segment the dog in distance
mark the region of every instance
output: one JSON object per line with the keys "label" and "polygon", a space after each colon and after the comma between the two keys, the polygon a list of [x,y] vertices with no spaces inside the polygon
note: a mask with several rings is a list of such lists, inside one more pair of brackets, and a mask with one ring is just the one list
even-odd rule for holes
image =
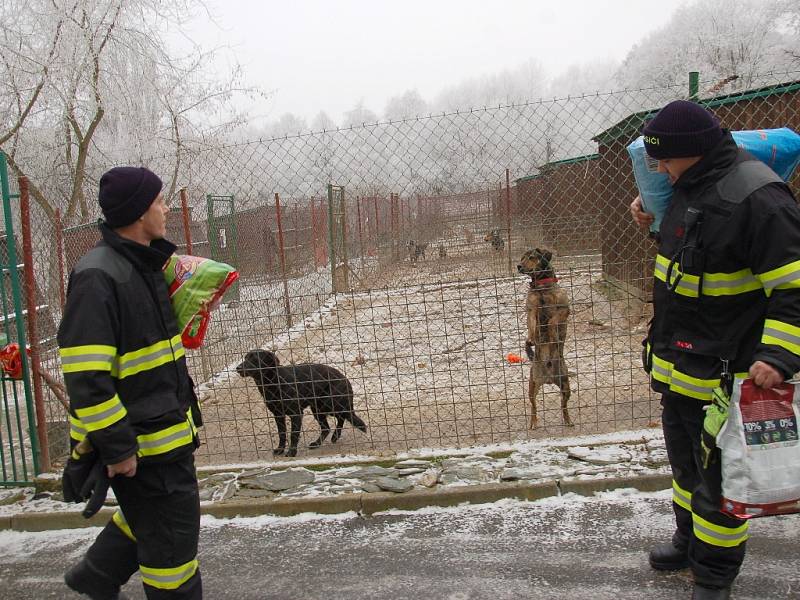
{"label": "dog in distance", "polygon": [[493,250],[497,252],[500,252],[504,250],[505,242],[501,236],[499,229],[492,229],[484,236],[484,241],[490,242]]}

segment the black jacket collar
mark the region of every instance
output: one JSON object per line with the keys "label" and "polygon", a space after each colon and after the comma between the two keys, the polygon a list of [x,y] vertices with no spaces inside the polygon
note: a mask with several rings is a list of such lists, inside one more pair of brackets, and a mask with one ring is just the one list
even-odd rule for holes
{"label": "black jacket collar", "polygon": [[154,240],[148,247],[131,240],[122,237],[100,220],[98,224],[104,242],[121,254],[132,263],[137,270],[143,271],[160,271],[176,249],[175,245],[164,239]]}

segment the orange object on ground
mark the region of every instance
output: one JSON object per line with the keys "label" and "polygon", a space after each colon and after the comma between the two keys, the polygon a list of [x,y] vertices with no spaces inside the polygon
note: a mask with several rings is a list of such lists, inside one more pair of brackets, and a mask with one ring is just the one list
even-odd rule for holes
{"label": "orange object on ground", "polygon": [[508,353],[506,357],[508,362],[514,364],[515,364],[523,362],[523,360],[521,356],[517,354],[513,353]]}

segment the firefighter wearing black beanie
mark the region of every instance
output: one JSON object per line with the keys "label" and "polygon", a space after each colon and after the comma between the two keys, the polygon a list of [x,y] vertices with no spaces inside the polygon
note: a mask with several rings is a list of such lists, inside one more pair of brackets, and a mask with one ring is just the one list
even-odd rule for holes
{"label": "firefighter wearing black beanie", "polygon": [[146,212],[158,196],[162,188],[162,181],[156,174],[144,167],[136,167],[124,166],[111,168],[101,178],[99,184],[99,201],[106,223],[113,229],[129,225],[134,222]]}
{"label": "firefighter wearing black beanie", "polygon": [[[774,388],[800,370],[800,286],[800,210],[788,186],[765,164],[743,150],[713,114],[697,103],[677,99],[663,107],[642,131],[646,153],[658,161],[658,172],[668,175],[673,193],[658,230],[652,297],[653,315],[643,347],[643,364],[653,391],[661,395],[661,422],[673,480],[672,504],[676,527],[673,536],[649,551],[650,567],[666,572],[690,568],[694,582],[691,600],[727,600],[745,557],[749,523],[737,513],[722,511],[722,456],[716,445],[716,434],[727,416],[727,405],[732,393],[746,378],[757,388]],[[638,197],[631,205],[632,216],[639,225],[647,225]]]}
{"label": "firefighter wearing black beanie", "polygon": [[160,178],[147,168],[124,166],[110,169],[100,178],[98,199],[105,221],[98,224],[102,239],[76,263],[70,274],[67,295],[57,336],[65,385],[69,396],[70,454],[61,479],[64,501],[86,503],[82,515],[89,518],[101,508],[111,487],[119,508],[84,554],[63,576],[68,589],[93,599],[128,599],[122,589],[137,571],[148,600],[201,600],[203,595],[198,556],[200,517],[199,493],[193,454],[199,444],[198,431],[202,421],[163,267],[177,247],[165,239],[167,215]]}
{"label": "firefighter wearing black beanie", "polygon": [[646,125],[643,131],[644,143],[647,154],[655,159],[682,158],[702,156],[719,143],[724,134],[717,118],[704,108],[693,102],[682,100],[676,100],[668,104],[659,111],[655,118]]}

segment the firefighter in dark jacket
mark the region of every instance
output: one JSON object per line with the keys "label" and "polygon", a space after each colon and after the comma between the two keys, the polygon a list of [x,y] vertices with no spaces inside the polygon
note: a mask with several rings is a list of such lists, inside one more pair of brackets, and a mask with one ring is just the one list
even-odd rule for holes
{"label": "firefighter in dark jacket", "polygon": [[[105,221],[99,224],[103,239],[78,262],[70,276],[67,300],[58,334],[63,373],[70,398],[71,439],[73,451],[64,472],[65,497],[87,494],[87,478],[95,493],[90,500],[98,508],[110,483],[120,507],[79,563],[66,572],[65,579],[69,588],[98,600],[125,598],[119,589],[138,569],[148,599],[202,599],[202,587],[197,558],[199,527],[199,497],[193,453],[197,445],[197,427],[202,423],[162,268],[176,247],[166,240],[166,209],[158,176],[143,167],[115,167],[100,178],[99,201]],[[89,440],[91,453],[79,453],[83,440]]]}
{"label": "firefighter in dark jacket", "polygon": [[[677,527],[671,542],[654,547],[648,558],[655,570],[677,570],[690,567],[694,577],[694,600],[727,599],[744,558],[748,523],[719,512],[721,488],[720,461],[703,452],[701,437],[705,412],[716,388],[729,392],[733,378],[751,377],[757,386],[771,388],[800,370],[800,211],[790,190],[773,171],[745,151],[738,148],[729,131],[722,129],[716,117],[696,103],[681,100],[668,103],[643,130],[646,152],[658,162],[658,171],[668,174],[674,193],[658,231],[653,298],[654,313],[642,355],[654,390],[662,394],[662,424],[673,477],[673,504]],[[633,218],[641,227],[651,224],[653,216],[643,212],[639,197],[630,205]]]}

